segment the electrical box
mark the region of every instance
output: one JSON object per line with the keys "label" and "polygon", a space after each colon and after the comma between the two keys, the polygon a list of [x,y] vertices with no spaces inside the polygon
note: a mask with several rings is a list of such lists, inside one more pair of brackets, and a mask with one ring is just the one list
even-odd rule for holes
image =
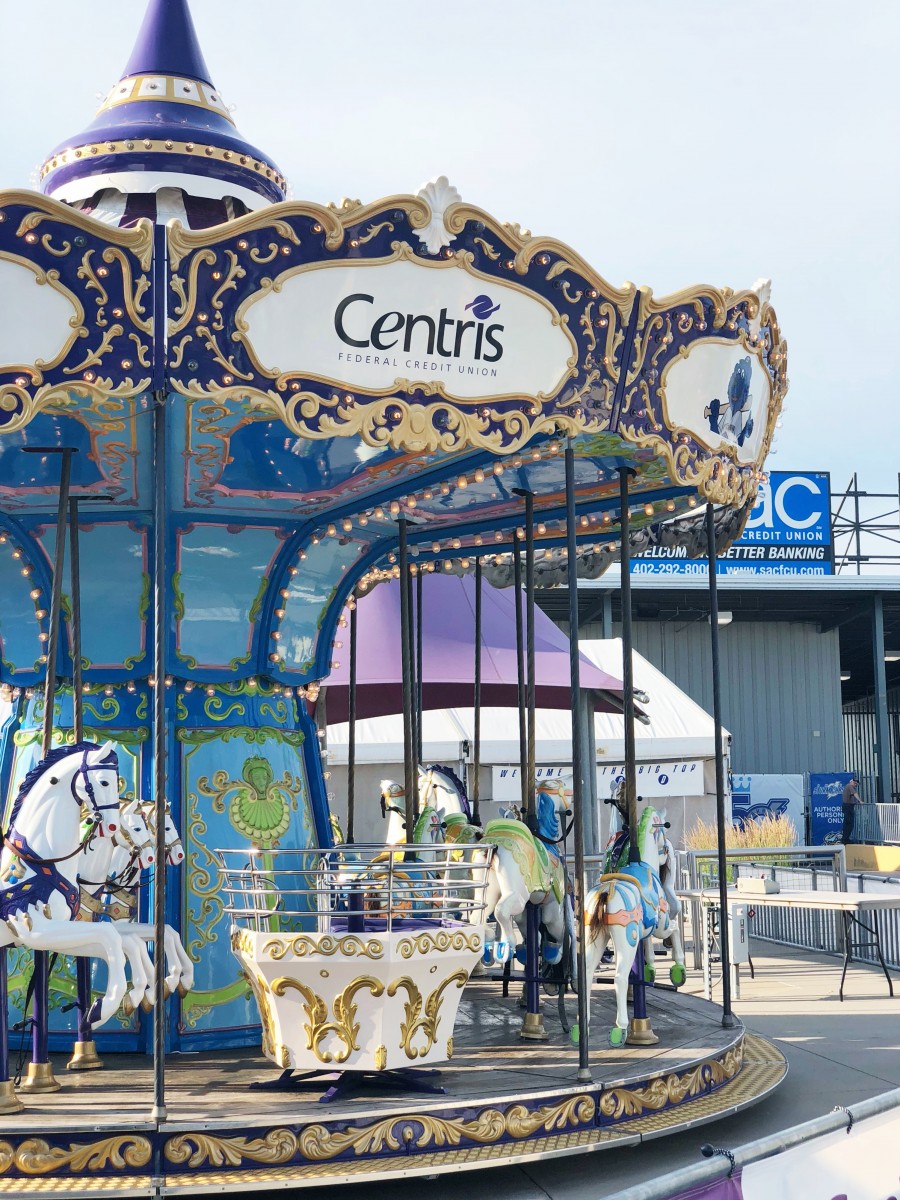
{"label": "electrical box", "polygon": [[746,964],[750,961],[749,942],[749,934],[748,905],[744,903],[734,903],[729,905],[729,939],[730,957],[732,964]]}

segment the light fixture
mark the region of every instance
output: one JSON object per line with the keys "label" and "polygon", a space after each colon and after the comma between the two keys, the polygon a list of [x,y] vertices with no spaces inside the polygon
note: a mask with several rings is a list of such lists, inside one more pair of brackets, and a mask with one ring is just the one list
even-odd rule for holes
{"label": "light fixture", "polygon": [[840,673],[840,680],[843,682],[849,681],[851,677],[851,672],[848,670],[842,670]]}
{"label": "light fixture", "polygon": [[[733,613],[730,611],[719,611],[717,617],[717,624],[720,626],[725,626],[731,624],[733,619]],[[711,614],[707,619],[711,624]]]}
{"label": "light fixture", "polygon": [[900,661],[900,650],[885,650],[884,658],[886,662],[895,662]]}

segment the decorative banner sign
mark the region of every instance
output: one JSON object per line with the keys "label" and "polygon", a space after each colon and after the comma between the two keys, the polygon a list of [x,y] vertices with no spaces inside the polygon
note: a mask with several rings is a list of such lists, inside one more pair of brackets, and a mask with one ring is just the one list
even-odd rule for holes
{"label": "decorative banner sign", "polygon": [[[674,361],[664,376],[667,415],[672,425],[691,429],[715,450],[727,445],[733,448],[738,461],[751,462],[755,460],[761,445],[771,392],[770,381],[758,358],[749,354],[744,346],[726,342],[710,341],[696,344],[687,355]],[[728,385],[723,390],[722,383],[726,377]]]}
{"label": "decorative banner sign", "polygon": [[575,371],[578,348],[560,315],[542,298],[510,283],[493,279],[473,269],[465,258],[429,260],[398,251],[394,261],[338,263],[301,267],[278,286],[258,292],[246,302],[240,316],[247,327],[242,336],[252,357],[266,373],[277,376],[283,363],[303,362],[305,375],[374,395],[397,388],[406,392],[422,389],[462,400],[514,396],[544,399],[554,396]]}
{"label": "decorative banner sign", "polygon": [[891,1111],[853,1123],[850,1128],[810,1140],[744,1168],[741,1179],[743,1200],[849,1200],[892,1200],[899,1195],[900,1157],[897,1150],[898,1113],[896,1108]]}
{"label": "decorative banner sign", "polygon": [[796,844],[805,844],[804,791],[802,775],[732,774],[732,819],[735,824],[742,825],[749,820],[757,820],[767,816],[787,816],[793,823],[797,833]]}
{"label": "decorative banner sign", "polygon": [[[637,763],[637,793],[644,799],[662,798],[677,796],[698,796],[704,794],[704,773],[702,760]],[[492,800],[506,804],[521,803],[521,783],[518,765],[492,767]],[[624,775],[623,765],[602,764],[597,766],[597,794],[601,802],[617,792]],[[536,769],[537,784],[552,779],[562,779],[570,792],[572,787],[572,766],[538,765]]]}
{"label": "decorative banner sign", "polygon": [[842,843],[843,823],[843,813],[842,798],[843,789],[852,777],[850,772],[813,774],[809,775],[810,791],[810,845],[833,845]]}
{"label": "decorative banner sign", "polygon": [[[829,575],[833,573],[833,548],[831,526],[830,477],[828,473],[773,472],[759,490],[759,497],[741,537],[717,559],[717,574],[731,576],[768,576]],[[707,561],[687,559],[684,547],[658,547],[632,558],[632,574],[640,576],[692,575],[707,576]]]}
{"label": "decorative banner sign", "polygon": [[[661,798],[676,796],[700,796],[704,794],[704,773],[702,760],[660,762],[638,762],[636,768],[637,794],[644,799]],[[604,764],[597,767],[597,793],[601,801],[616,794],[624,778],[624,768],[623,764],[611,765]]]}

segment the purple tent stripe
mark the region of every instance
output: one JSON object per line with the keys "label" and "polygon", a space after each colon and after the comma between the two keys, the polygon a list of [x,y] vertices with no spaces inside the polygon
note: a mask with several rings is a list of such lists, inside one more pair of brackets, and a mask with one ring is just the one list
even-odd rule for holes
{"label": "purple tent stripe", "polygon": [[[474,581],[468,578],[426,575],[423,584],[423,708],[468,707],[473,703],[474,657]],[[402,710],[399,583],[389,582],[378,586],[358,604],[357,712],[360,719],[397,713]],[[485,585],[483,596],[482,631],[482,704],[486,707],[513,707],[517,704],[514,596],[512,589],[498,590]],[[538,607],[535,627],[536,697],[538,708],[570,708],[568,638]],[[581,686],[594,691],[597,711],[620,711],[621,681],[609,675],[581,655]],[[345,638],[343,651],[335,652],[340,664],[325,681],[328,722],[348,720],[349,652]]]}

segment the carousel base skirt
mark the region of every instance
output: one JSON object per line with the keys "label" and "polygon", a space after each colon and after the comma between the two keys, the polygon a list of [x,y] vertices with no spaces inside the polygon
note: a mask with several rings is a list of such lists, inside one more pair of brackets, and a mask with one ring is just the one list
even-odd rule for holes
{"label": "carousel base skirt", "polygon": [[[194,1196],[209,1192],[282,1190],[297,1185],[320,1186],[480,1169],[630,1145],[721,1118],[761,1100],[782,1081],[788,1067],[773,1044],[739,1027],[722,1030],[720,1010],[702,999],[658,988],[648,991],[648,1009],[658,1044],[607,1048],[607,1035],[615,1013],[612,987],[594,984],[591,1011],[591,1082],[578,1081],[578,1054],[561,1027],[555,1000],[543,999],[548,1042],[521,1042],[522,1012],[513,993],[504,1000],[499,982],[481,978],[466,987],[455,1028],[453,1059],[441,1068],[439,1079],[445,1095],[357,1088],[325,1105],[317,1090],[262,1091],[251,1084],[277,1079],[278,1073],[259,1053],[231,1051],[172,1057],[167,1063],[167,1120],[151,1122],[153,1064],[142,1056],[108,1055],[104,1072],[63,1075],[63,1090],[53,1095],[24,1095],[25,1111],[0,1117],[0,1198],[51,1192],[68,1195]],[[575,1020],[575,999],[567,998],[568,1020]],[[322,1078],[321,1094],[335,1081]]]}

